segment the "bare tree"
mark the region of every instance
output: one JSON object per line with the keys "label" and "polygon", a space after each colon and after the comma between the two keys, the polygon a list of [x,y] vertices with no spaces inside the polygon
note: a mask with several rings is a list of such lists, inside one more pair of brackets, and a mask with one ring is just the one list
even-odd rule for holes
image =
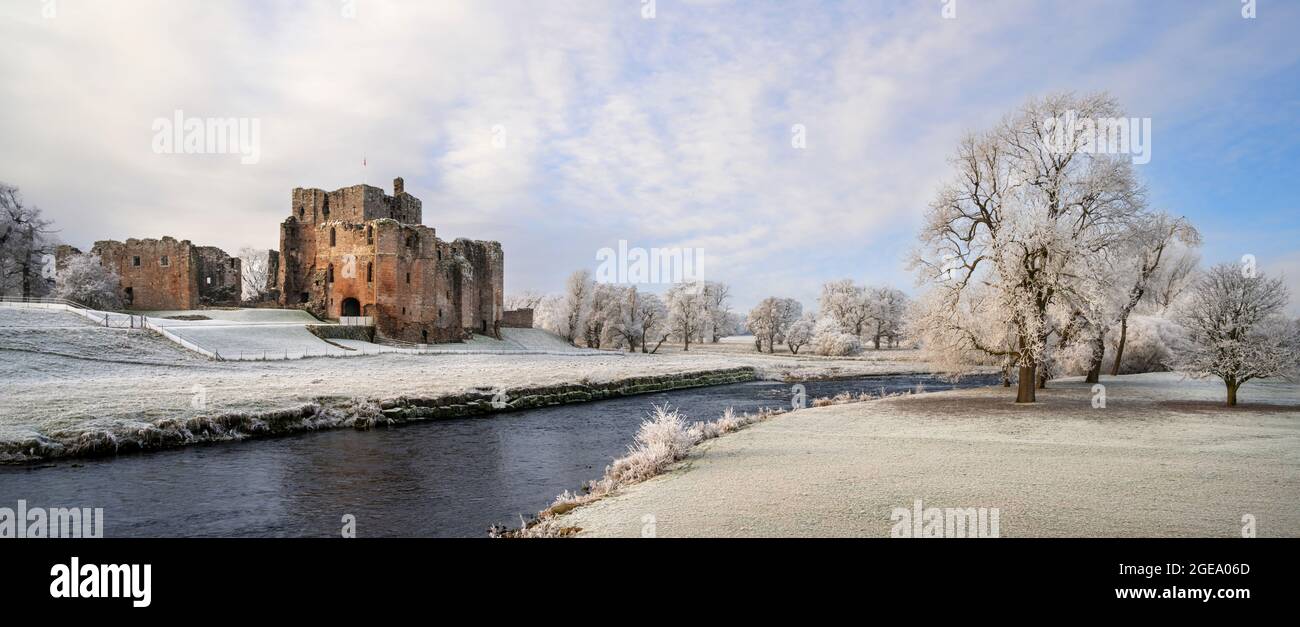
{"label": "bare tree", "polygon": [[664,328],[668,314],[667,309],[663,302],[656,294],[640,292],[635,285],[621,291],[617,306],[617,314],[611,318],[610,329],[620,337],[630,353],[639,347],[642,353],[652,352],[649,348],[650,342],[659,341],[654,348],[655,353],[667,338]]}
{"label": "bare tree", "polygon": [[1230,264],[1222,264],[1209,269],[1192,290],[1190,302],[1179,319],[1190,335],[1190,342],[1176,350],[1177,369],[1194,377],[1217,377],[1225,383],[1227,393],[1226,404],[1236,406],[1239,387],[1254,379],[1280,376],[1288,377],[1294,372],[1300,359],[1300,325],[1282,315],[1290,296],[1281,278],[1264,278],[1250,269]]}
{"label": "bare tree", "polygon": [[880,350],[882,339],[888,338],[890,343],[896,344],[897,337],[901,332],[904,316],[908,309],[908,298],[901,290],[888,286],[882,286],[867,289],[869,319],[874,349]]}
{"label": "bare tree", "polygon": [[1109,246],[1131,218],[1144,208],[1143,190],[1136,180],[1128,156],[1091,151],[1086,124],[1070,129],[1051,123],[1073,116],[1095,120],[1121,118],[1117,104],[1106,95],[1080,97],[1065,92],[1029,102],[995,129],[963,139],[953,162],[957,170],[953,181],[942,189],[927,214],[913,266],[930,289],[918,328],[925,346],[940,367],[963,368],[973,355],[1009,360],[1018,368],[1017,402],[1034,402],[1040,367],[1045,361],[1053,328],[1049,313],[1075,285],[1075,265]]}
{"label": "bare tree", "polygon": [[610,323],[616,320],[619,314],[621,288],[612,284],[596,282],[590,285],[591,296],[585,301],[586,313],[582,315],[583,325],[583,335],[586,346],[592,348],[601,348],[603,342],[610,338],[612,334]]}
{"label": "bare tree", "polygon": [[802,347],[808,345],[813,339],[817,321],[815,317],[810,313],[804,314],[794,323],[787,330],[785,336],[786,344],[790,349],[792,354],[797,354]]}
{"label": "bare tree", "polygon": [[546,296],[542,293],[531,290],[527,290],[514,294],[505,295],[503,309],[510,310],[529,309],[536,310]]}
{"label": "bare tree", "polygon": [[1149,296],[1147,300],[1151,310],[1158,314],[1165,314],[1197,279],[1197,273],[1201,260],[1196,250],[1190,247],[1176,244],[1172,250],[1167,252],[1168,260],[1162,263],[1150,281]]}
{"label": "bare tree", "polygon": [[706,309],[708,342],[717,343],[721,337],[730,333],[728,325],[732,318],[732,313],[730,309],[730,287],[724,283],[710,281],[705,283],[704,290],[704,305]]}
{"label": "bare tree", "polygon": [[560,335],[574,345],[580,337],[585,327],[585,318],[589,310],[588,302],[591,298],[593,284],[588,270],[577,270],[568,278],[566,285],[566,290],[561,302],[561,311],[562,315]]}
{"label": "bare tree", "polygon": [[[1117,316],[1120,329],[1111,374],[1116,377],[1119,373],[1127,336],[1129,315],[1144,297],[1154,275],[1160,268],[1166,252],[1176,241],[1189,246],[1200,245],[1200,235],[1185,218],[1173,218],[1160,212],[1152,217],[1136,231],[1141,234],[1136,249],[1136,264],[1126,298],[1120,305]],[[1090,375],[1089,382],[1096,382],[1097,378]]]}
{"label": "bare tree", "polygon": [[872,316],[872,308],[867,288],[854,284],[850,278],[824,283],[818,305],[823,316],[828,316],[839,324],[842,331],[861,337],[865,331]]}
{"label": "bare tree", "polygon": [[50,228],[51,222],[43,218],[39,207],[27,205],[17,187],[0,183],[0,293],[7,292],[17,285],[23,297],[32,297],[43,291],[47,283],[41,279],[43,272],[52,275],[52,258],[43,258],[53,254],[53,243],[49,237],[53,232]]}
{"label": "bare tree", "polygon": [[270,254],[268,250],[245,247],[240,249],[238,256],[241,260],[242,286],[243,292],[242,296],[244,301],[259,303],[267,300],[270,275]]}
{"label": "bare tree", "polygon": [[769,297],[762,301],[750,311],[746,324],[755,336],[757,349],[761,352],[763,342],[766,341],[769,352],[775,352],[775,345],[784,341],[787,331],[802,316],[802,306],[798,301],[789,298]]}
{"label": "bare tree", "polygon": [[698,334],[706,319],[707,311],[704,305],[706,301],[705,292],[693,283],[680,283],[672,286],[667,293],[668,327],[672,336],[683,342],[683,350],[688,351],[692,338]]}

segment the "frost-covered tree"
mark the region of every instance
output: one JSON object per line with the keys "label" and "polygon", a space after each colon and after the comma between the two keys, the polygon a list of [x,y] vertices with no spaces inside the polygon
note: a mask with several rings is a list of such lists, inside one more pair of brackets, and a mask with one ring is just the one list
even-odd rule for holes
{"label": "frost-covered tree", "polygon": [[1250,380],[1282,376],[1287,378],[1295,372],[1300,355],[1300,332],[1295,321],[1282,314],[1290,296],[1281,278],[1265,278],[1250,268],[1222,263],[1208,270],[1191,291],[1189,303],[1178,319],[1188,332],[1189,341],[1176,350],[1177,369],[1196,378],[1216,377],[1225,382],[1228,406],[1236,405],[1238,389]]}
{"label": "frost-covered tree", "polygon": [[617,321],[620,313],[619,309],[623,288],[612,284],[598,282],[590,285],[590,298],[586,299],[585,304],[586,311],[581,315],[583,330],[582,336],[586,346],[592,348],[601,348],[603,342],[611,338],[610,324]]}
{"label": "frost-covered tree", "polygon": [[503,309],[508,310],[530,309],[536,310],[544,299],[545,295],[539,292],[532,290],[525,290],[525,291],[506,295],[503,300]]}
{"label": "frost-covered tree", "polygon": [[1200,255],[1194,247],[1175,242],[1166,254],[1168,258],[1157,269],[1149,282],[1150,286],[1147,292],[1149,297],[1142,304],[1144,311],[1157,315],[1163,315],[1170,311],[1187,291],[1197,281],[1201,260]]}
{"label": "frost-covered tree", "polygon": [[25,297],[40,296],[48,289],[46,276],[52,268],[49,255],[53,254],[54,243],[51,238],[50,221],[44,218],[39,207],[26,204],[18,188],[0,182],[0,294],[16,293]]}
{"label": "frost-covered tree", "polygon": [[755,337],[757,350],[762,351],[762,346],[765,341],[769,352],[775,352],[775,345],[784,342],[787,331],[802,315],[802,305],[796,300],[790,298],[768,297],[762,301],[749,312],[746,324]]}
{"label": "frost-covered tree", "polygon": [[[1055,315],[1062,322],[1054,327],[1057,333],[1056,356],[1074,354],[1079,360],[1087,382],[1098,383],[1108,337],[1112,337],[1114,362],[1111,375],[1119,374],[1127,340],[1130,317],[1139,304],[1148,300],[1153,278],[1173,257],[1170,251],[1177,246],[1194,246],[1199,244],[1199,233],[1183,218],[1176,218],[1163,213],[1141,213],[1132,217],[1124,230],[1091,254],[1081,256],[1075,264]],[[1118,334],[1111,333],[1117,326]]]}
{"label": "frost-covered tree", "polygon": [[905,316],[909,307],[908,297],[901,290],[888,286],[880,286],[867,289],[870,315],[868,325],[874,349],[880,350],[882,340],[888,339],[889,344],[896,345],[903,326]]}
{"label": "frost-covered tree", "polygon": [[590,302],[593,296],[594,284],[588,270],[577,270],[567,279],[564,293],[545,296],[537,302],[534,314],[534,326],[554,333],[574,345],[585,339],[587,317],[590,312]]}
{"label": "frost-covered tree", "polygon": [[728,329],[728,324],[733,318],[733,314],[730,309],[730,287],[724,283],[708,281],[704,283],[703,307],[705,308],[705,318],[704,331],[707,341],[715,343],[732,332]]}
{"label": "frost-covered tree", "polygon": [[119,308],[123,305],[119,291],[120,279],[116,272],[102,265],[98,256],[91,254],[77,254],[69,257],[64,261],[56,276],[55,294],[59,298],[81,304],[93,309],[108,310]]}
{"label": "frost-covered tree", "polygon": [[[650,293],[639,294],[633,309],[638,327],[638,339],[642,353],[656,353],[660,346],[668,339],[667,326],[669,317],[667,307],[662,299],[658,295]],[[653,348],[649,348],[653,342]]]}
{"label": "frost-covered tree", "polygon": [[785,334],[785,342],[792,354],[798,354],[799,349],[809,344],[812,341],[817,321],[816,317],[810,313],[805,313],[798,320],[789,327]]}
{"label": "frost-covered tree", "polygon": [[865,332],[872,317],[873,308],[867,287],[855,284],[850,278],[825,283],[817,304],[824,319],[828,317],[840,325],[842,331],[861,337]]}
{"label": "frost-covered tree", "polygon": [[552,329],[570,343],[575,345],[583,336],[585,329],[586,317],[589,313],[589,304],[594,286],[589,271],[584,269],[576,271],[567,279],[566,289],[559,302],[558,328]]}
{"label": "frost-covered tree", "polygon": [[1120,302],[1117,316],[1120,329],[1111,374],[1119,375],[1127,338],[1129,316],[1146,295],[1156,274],[1167,261],[1166,254],[1172,246],[1180,243],[1185,246],[1199,246],[1200,236],[1196,229],[1184,218],[1175,218],[1163,213],[1157,213],[1144,220],[1135,231],[1137,235],[1126,284],[1128,288],[1124,299]]}
{"label": "frost-covered tree", "polygon": [[1099,120],[1123,117],[1114,100],[1104,95],[1081,97],[1066,93],[1032,100],[992,130],[963,138],[952,162],[956,170],[953,180],[941,189],[927,213],[913,263],[920,282],[929,288],[918,324],[911,325],[935,361],[960,369],[985,357],[1004,360],[1018,371],[1017,402],[1034,402],[1040,366],[1048,356],[1053,310],[1075,286],[1077,264],[1109,246],[1144,207],[1143,190],[1134,177],[1129,156],[1092,150],[1090,128],[1058,124],[1071,117]]}
{"label": "frost-covered tree", "polygon": [[697,337],[706,322],[707,312],[705,305],[706,299],[705,291],[696,283],[680,283],[672,286],[666,294],[666,304],[669,316],[667,323],[670,336],[683,343],[683,350],[688,351],[692,338]]}
{"label": "frost-covered tree", "polygon": [[262,302],[268,299],[268,285],[270,277],[270,251],[248,247],[242,247],[238,255],[241,261],[241,268],[242,300],[254,303]]}
{"label": "frost-covered tree", "polygon": [[651,352],[647,344],[655,342],[654,351],[667,339],[664,330],[667,317],[667,310],[661,299],[655,294],[641,291],[635,285],[626,287],[616,286],[614,300],[606,307],[606,318],[605,331],[607,338],[604,343],[617,348],[626,348],[630,353],[640,348],[641,352]]}

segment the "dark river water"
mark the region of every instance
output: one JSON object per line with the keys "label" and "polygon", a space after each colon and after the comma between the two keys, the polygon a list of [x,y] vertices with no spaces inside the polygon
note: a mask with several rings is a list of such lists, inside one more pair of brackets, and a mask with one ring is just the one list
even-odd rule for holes
{"label": "dark river water", "polygon": [[[739,413],[791,405],[791,384],[755,382],[675,391],[472,418],[437,421],[361,432],[345,429],[234,443],[205,445],[113,458],[62,461],[46,467],[0,467],[0,507],[15,508],[21,498],[30,507],[103,507],[104,536],[182,537],[199,536],[339,536],[344,514],[355,515],[357,536],[484,536],[493,523],[519,527],[520,515],[531,517],[566,489],[573,490],[603,474],[606,464],[623,454],[652,404],[670,404],[694,420],[714,420],[729,406]],[[996,384],[998,376],[968,377],[953,385],[926,375],[902,375],[804,383],[808,400],[845,391],[874,393],[914,390],[919,382],[928,391]]]}

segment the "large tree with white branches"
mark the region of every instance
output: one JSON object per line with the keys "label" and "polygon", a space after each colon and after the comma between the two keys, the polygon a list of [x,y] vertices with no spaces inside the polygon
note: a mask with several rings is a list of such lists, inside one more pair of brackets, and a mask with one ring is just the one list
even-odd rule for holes
{"label": "large tree with white branches", "polygon": [[1134,176],[1129,156],[1095,151],[1083,124],[1071,129],[1054,122],[1069,118],[1109,119],[1122,117],[1118,105],[1110,96],[1063,93],[1031,100],[992,129],[963,138],[953,159],[954,178],[939,191],[926,216],[912,265],[928,290],[915,328],[923,345],[939,365],[961,371],[973,361],[1001,362],[1019,371],[1017,402],[1034,402],[1039,370],[1047,356],[1050,337],[1055,331],[1051,313],[1069,296],[1088,298],[1079,288],[1081,265],[1108,249],[1144,210],[1144,191]]}

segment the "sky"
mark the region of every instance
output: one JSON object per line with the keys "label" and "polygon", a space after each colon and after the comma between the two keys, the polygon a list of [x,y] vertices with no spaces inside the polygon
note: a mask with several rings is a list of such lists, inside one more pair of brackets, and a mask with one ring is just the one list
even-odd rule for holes
{"label": "sky", "polygon": [[[289,2],[0,0],[0,181],[17,186],[56,223],[61,240],[86,249],[94,240],[171,236],[236,252],[242,247],[274,248],[295,187],[335,189],[365,182],[391,191],[394,176],[423,201],[424,221],[443,237],[499,240],[504,246],[506,291],[558,292],[573,269],[596,269],[598,250],[618,246],[702,249],[704,278],[730,283],[738,311],[769,295],[795,297],[812,309],[823,282],[842,278],[915,290],[906,262],[925,208],[954,170],[948,162],[963,134],[988,127],[1033,97],[1061,90],[1112,93],[1130,116],[1152,119],[1151,161],[1137,166],[1152,207],[1186,216],[1201,230],[1207,264],[1254,255],[1263,274],[1286,274],[1300,312],[1300,194],[1300,1],[1257,0],[1253,18],[1243,17],[1244,0],[895,0],[836,2],[685,0],[604,0],[580,2],[314,0]],[[186,118],[242,118],[258,123],[257,159],[159,149],[155,122],[181,111]]]}

